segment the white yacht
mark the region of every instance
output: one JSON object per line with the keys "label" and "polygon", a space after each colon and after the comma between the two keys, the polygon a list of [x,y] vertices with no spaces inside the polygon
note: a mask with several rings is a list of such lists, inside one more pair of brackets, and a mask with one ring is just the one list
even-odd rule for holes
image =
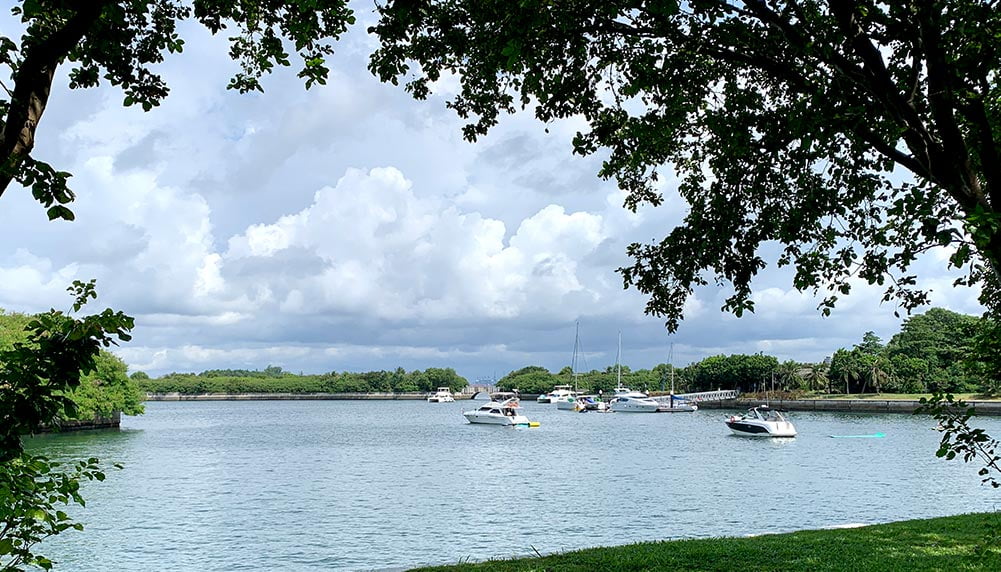
{"label": "white yacht", "polygon": [[769,408],[766,404],[758,407],[750,408],[746,414],[730,416],[725,422],[735,435],[753,437],[795,437],[797,433],[795,427],[780,411]]}
{"label": "white yacht", "polygon": [[657,401],[650,399],[648,395],[622,386],[620,358],[621,354],[621,331],[619,335],[618,350],[616,358],[617,382],[617,386],[614,390],[614,395],[607,406],[609,410],[615,412],[657,412],[660,405]]}
{"label": "white yacht", "polygon": [[609,403],[608,408],[614,412],[657,412],[660,404],[643,393],[620,386],[615,389],[615,394],[613,398]]}
{"label": "white yacht", "polygon": [[511,398],[502,402],[496,401],[490,401],[473,410],[463,412],[463,416],[471,423],[504,425],[508,426],[515,425],[534,426],[539,425],[530,421],[527,417],[523,415],[517,398]]}
{"label": "white yacht", "polygon": [[577,411],[577,397],[579,394],[577,387],[579,379],[579,374],[577,370],[577,362],[580,351],[579,326],[579,320],[575,326],[575,338],[570,369],[570,375],[574,385],[558,385],[554,387],[554,391],[550,393],[550,402],[555,403],[559,410]]}
{"label": "white yacht", "polygon": [[576,410],[577,406],[577,392],[571,391],[569,393],[563,394],[553,399],[553,401],[559,410]]}
{"label": "white yacht", "polygon": [[432,394],[427,397],[427,402],[432,403],[454,402],[455,400],[449,387],[438,387],[436,393]]}
{"label": "white yacht", "polygon": [[573,403],[573,398],[576,394],[571,385],[556,385],[552,391],[547,394],[548,400],[544,403],[555,403],[559,409],[564,409],[567,407],[559,405],[562,404]]}

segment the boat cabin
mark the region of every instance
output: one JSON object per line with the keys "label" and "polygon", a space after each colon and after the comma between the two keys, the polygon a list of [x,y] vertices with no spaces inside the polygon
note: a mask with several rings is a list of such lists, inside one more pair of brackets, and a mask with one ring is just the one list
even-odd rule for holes
{"label": "boat cabin", "polygon": [[512,398],[501,402],[493,401],[483,405],[478,408],[478,411],[484,413],[489,413],[514,417],[512,416],[518,415],[517,409],[520,408],[517,398]]}
{"label": "boat cabin", "polygon": [[745,418],[756,419],[772,422],[788,422],[784,415],[778,410],[772,409],[767,406],[760,406],[749,409]]}
{"label": "boat cabin", "polygon": [[503,402],[512,399],[516,399],[520,396],[517,392],[495,392],[490,394],[490,400],[498,402]]}

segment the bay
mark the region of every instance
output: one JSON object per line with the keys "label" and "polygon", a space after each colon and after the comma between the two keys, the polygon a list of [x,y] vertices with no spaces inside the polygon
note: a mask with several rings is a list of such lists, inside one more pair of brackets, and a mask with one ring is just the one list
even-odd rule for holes
{"label": "bay", "polygon": [[[524,408],[539,428],[513,428],[467,424],[460,412],[475,402],[429,404],[422,401],[249,401],[245,402],[149,402],[144,416],[123,418],[121,430],[44,436],[29,440],[30,451],[66,460],[93,456],[126,465],[122,471],[110,470],[106,482],[85,484],[86,508],[74,508],[71,514],[86,524],[85,532],[69,532],[44,543],[42,553],[58,561],[57,570],[372,570],[552,552],[649,540],[766,533],[937,516],[995,509],[999,492],[980,485],[976,466],[934,457],[940,435],[929,417],[883,414],[792,413],[799,435],[796,439],[756,440],[731,436],[722,422],[726,411],[704,410],[688,414],[577,414],[530,402]],[[996,436],[1001,435],[1001,419],[977,417],[976,424]],[[829,435],[860,435],[885,433],[880,439],[831,439]]]}

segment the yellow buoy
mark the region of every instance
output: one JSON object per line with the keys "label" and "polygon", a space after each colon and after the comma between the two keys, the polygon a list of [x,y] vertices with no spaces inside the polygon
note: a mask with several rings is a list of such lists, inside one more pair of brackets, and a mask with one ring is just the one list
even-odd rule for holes
{"label": "yellow buoy", "polygon": [[539,427],[540,425],[540,423],[536,421],[532,421],[529,423],[529,427]]}

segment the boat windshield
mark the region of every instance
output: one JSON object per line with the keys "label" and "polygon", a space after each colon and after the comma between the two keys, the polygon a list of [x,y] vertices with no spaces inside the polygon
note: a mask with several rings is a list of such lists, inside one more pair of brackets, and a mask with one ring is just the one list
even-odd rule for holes
{"label": "boat windshield", "polygon": [[773,421],[782,422],[787,420],[785,418],[779,411],[767,408],[753,408],[750,417],[754,418],[755,417],[764,421]]}

